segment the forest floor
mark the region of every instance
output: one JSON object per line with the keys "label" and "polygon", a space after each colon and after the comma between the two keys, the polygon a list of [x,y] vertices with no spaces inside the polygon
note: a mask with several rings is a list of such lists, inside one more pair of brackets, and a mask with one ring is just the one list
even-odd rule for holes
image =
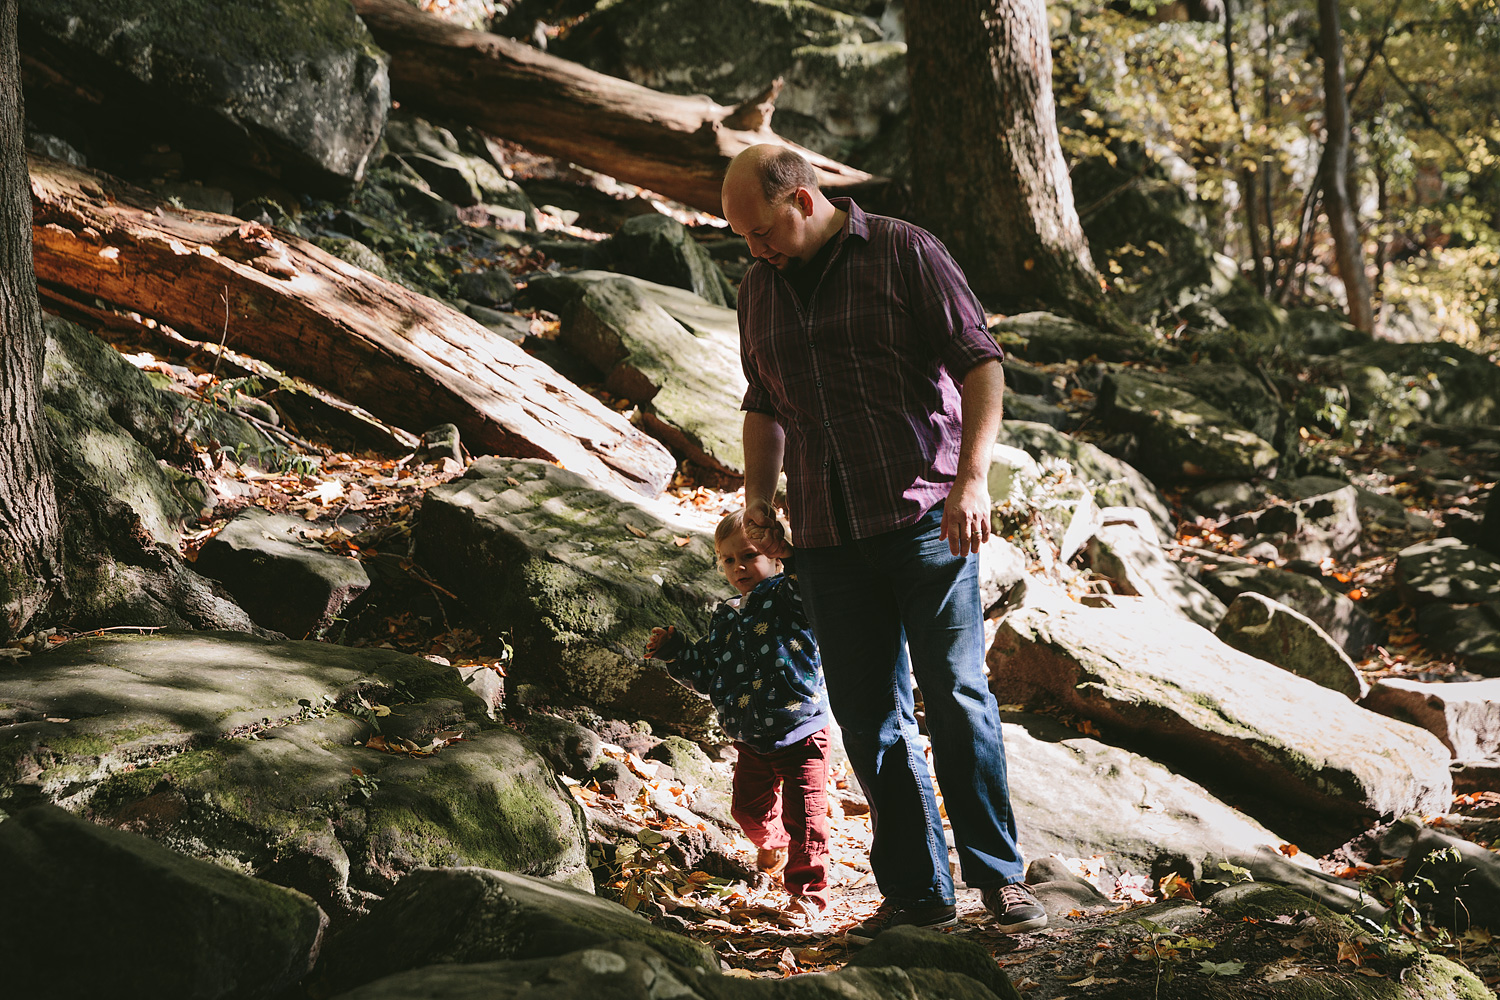
{"label": "forest floor", "polygon": [[[288,468],[263,469],[203,450],[193,471],[206,479],[219,499],[215,511],[185,533],[184,553],[189,558],[240,509],[251,504],[302,517],[309,523],[303,542],[363,560],[375,585],[322,639],[348,644],[388,647],[460,665],[488,666],[504,674],[510,651],[502,636],[484,635],[469,626],[458,599],[426,577],[410,557],[411,534],[424,492],[463,473],[460,464],[420,465],[410,457],[307,449],[290,443]],[[1065,859],[1073,873],[1092,879],[1117,909],[1090,916],[1075,914],[1069,926],[1010,937],[994,932],[975,891],[960,891],[958,935],[989,950],[1025,996],[1046,999],[1086,996],[1089,988],[1131,978],[1158,996],[1193,995],[1191,984],[1203,976],[1230,976],[1270,964],[1263,976],[1283,978],[1313,972],[1380,977],[1396,966],[1382,956],[1387,938],[1333,951],[1296,932],[1297,914],[1265,927],[1234,927],[1216,934],[1171,935],[1144,914],[1163,898],[1192,894],[1184,881],[1155,886],[1147,875],[1102,872],[1103,859]],[[712,945],[732,975],[779,977],[840,967],[848,957],[841,931],[873,913],[881,899],[868,868],[869,816],[835,815],[834,822],[832,905],[809,925],[784,915],[787,898],[775,879],[732,883],[676,868],[644,840],[633,864],[603,874],[600,890],[619,899],[627,883],[640,888],[633,908]],[[1400,498],[1405,505],[1440,525],[1468,499],[1435,495],[1402,469],[1415,469],[1416,453],[1384,444],[1340,449],[1339,456],[1355,482]],[[1457,664],[1421,646],[1402,606],[1385,601],[1390,640],[1359,666],[1368,680],[1394,675],[1431,679],[1468,677]],[[212,358],[200,352],[164,350],[160,332],[141,329],[139,338],[118,330],[106,333],[135,365],[168,378],[174,390],[206,398],[213,395]],[[1403,533],[1371,535],[1357,564],[1323,567],[1355,597],[1373,602],[1390,593],[1395,552],[1411,540]],[[1459,938],[1429,927],[1402,926],[1389,933],[1462,961],[1490,985],[1500,983],[1500,950],[1480,931]],[[739,507],[743,497],[684,467],[664,499],[715,514]],[[1175,543],[1180,557],[1203,559],[1234,551],[1235,540],[1220,536],[1213,520],[1185,517]],[[635,803],[615,802],[594,787],[574,784],[573,793],[593,809],[617,813],[648,829],[670,830],[677,821],[654,812],[645,793]],[[1324,868],[1371,884],[1400,885],[1400,862],[1377,867],[1350,866],[1344,857],[1325,859]],[[1456,797],[1452,813],[1476,820],[1500,819],[1500,795],[1488,792]],[[747,870],[753,870],[754,848],[741,837],[733,843]],[[1129,923],[1143,913],[1131,933],[1096,934],[1104,924]],[[547,333],[556,320],[542,313],[534,318],[534,330]],[[650,762],[630,762],[649,782]],[[616,403],[601,388],[584,386],[610,405]],[[833,780],[847,785],[853,778],[836,767]],[[1449,448],[1451,459],[1462,466],[1465,453]],[[605,752],[630,757],[616,746]]]}

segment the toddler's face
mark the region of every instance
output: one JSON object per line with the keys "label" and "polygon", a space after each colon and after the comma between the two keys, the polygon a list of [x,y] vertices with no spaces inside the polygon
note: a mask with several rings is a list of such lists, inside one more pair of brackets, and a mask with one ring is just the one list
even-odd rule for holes
{"label": "toddler's face", "polygon": [[756,544],[747,539],[741,527],[717,545],[716,550],[721,571],[743,596],[749,594],[757,584],[781,571],[781,561],[764,556]]}

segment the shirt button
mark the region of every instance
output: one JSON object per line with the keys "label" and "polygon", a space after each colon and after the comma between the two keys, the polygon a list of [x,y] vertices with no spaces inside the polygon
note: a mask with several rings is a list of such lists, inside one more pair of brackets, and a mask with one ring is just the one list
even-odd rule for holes
{"label": "shirt button", "polygon": [[825,420],[823,424],[825,428],[831,426],[831,421]]}
{"label": "shirt button", "polygon": [[823,384],[822,380],[817,380],[815,384],[816,384],[817,387],[821,387]]}

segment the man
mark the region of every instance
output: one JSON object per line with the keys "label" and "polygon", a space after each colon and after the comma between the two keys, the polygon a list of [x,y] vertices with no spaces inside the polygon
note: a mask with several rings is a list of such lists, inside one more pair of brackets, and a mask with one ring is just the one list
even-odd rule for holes
{"label": "man", "polygon": [[784,464],[804,602],[821,649],[830,699],[851,763],[873,809],[871,863],[885,900],[875,916],[847,932],[850,943],[863,944],[890,925],[949,926],[956,922],[954,889],[940,814],[916,728],[911,674],[920,686],[934,759],[966,884],[980,890],[1001,931],[1016,933],[1046,926],[1046,914],[1025,885],[1009,799],[997,706],[982,673],[984,650],[976,552],[990,534],[989,455],[1001,419],[1002,353],[987,332],[982,310],[955,263],[932,234],[895,219],[865,214],[848,198],[825,198],[808,163],[792,150],[762,144],[745,150],[730,164],[722,190],[726,217],[757,259],[741,283],[738,304],[743,366],[749,384],[743,408],[747,532],[775,557],[787,546],[770,503]]}

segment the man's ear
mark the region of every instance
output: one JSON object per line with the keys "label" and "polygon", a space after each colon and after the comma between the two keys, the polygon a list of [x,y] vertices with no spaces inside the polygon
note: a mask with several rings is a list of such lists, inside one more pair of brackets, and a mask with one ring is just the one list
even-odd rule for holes
{"label": "man's ear", "polygon": [[794,202],[798,208],[805,217],[809,217],[813,214],[814,202],[811,191],[805,187],[798,187],[794,194]]}

